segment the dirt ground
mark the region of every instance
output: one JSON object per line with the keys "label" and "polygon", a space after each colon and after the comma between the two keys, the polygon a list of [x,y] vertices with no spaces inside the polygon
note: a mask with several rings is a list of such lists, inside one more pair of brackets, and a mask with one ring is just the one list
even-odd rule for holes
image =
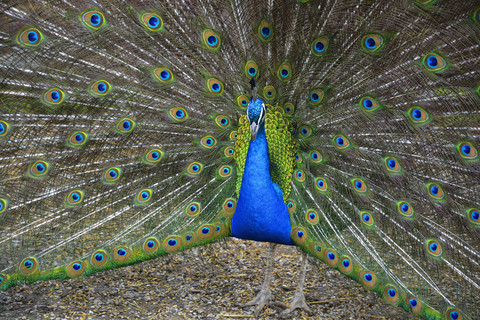
{"label": "dirt ground", "polygon": [[[243,307],[239,305],[254,298],[261,287],[268,249],[267,244],[231,239],[224,242],[197,248],[174,255],[79,279],[39,282],[28,285],[22,285],[0,292],[0,319],[7,319],[220,319],[224,320],[253,319],[254,307]],[[311,315],[302,310],[295,310],[288,319],[417,319],[396,306],[389,305],[375,293],[366,290],[355,282],[323,264],[316,264],[311,261],[307,272],[305,292],[307,302],[312,311]],[[274,279],[271,287],[275,300],[289,303],[296,287],[296,272],[299,267],[300,253],[295,247],[279,246],[276,253]],[[282,311],[281,307],[265,307],[258,319],[278,319]]]}

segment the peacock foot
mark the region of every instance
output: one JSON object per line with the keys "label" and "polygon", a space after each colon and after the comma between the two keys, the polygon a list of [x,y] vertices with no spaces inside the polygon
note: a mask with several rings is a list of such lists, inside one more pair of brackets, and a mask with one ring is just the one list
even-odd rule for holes
{"label": "peacock foot", "polygon": [[273,296],[270,290],[266,290],[262,289],[253,300],[250,301],[240,305],[242,307],[257,305],[254,311],[255,318],[258,318],[259,315],[265,306],[270,305],[279,305],[285,307],[285,305],[284,304],[280,302],[276,302],[272,301]]}
{"label": "peacock foot", "polygon": [[292,312],[296,309],[302,309],[310,313],[312,312],[310,308],[308,307],[303,291],[296,291],[289,308],[284,310],[281,314],[281,317],[284,318],[289,316],[291,312]]}

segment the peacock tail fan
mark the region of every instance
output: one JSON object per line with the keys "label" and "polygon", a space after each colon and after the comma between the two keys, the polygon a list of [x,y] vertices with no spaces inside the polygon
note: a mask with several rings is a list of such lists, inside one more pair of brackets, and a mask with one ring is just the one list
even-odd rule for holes
{"label": "peacock tail fan", "polygon": [[251,138],[246,110],[252,98],[252,79],[256,86],[254,94],[268,105],[265,128],[272,180],[282,193],[292,224],[291,239],[304,251],[385,298],[390,303],[425,319],[477,319],[480,315],[480,157],[480,5],[479,1],[431,0],[366,1],[288,0],[261,2],[251,0],[133,1],[29,1],[6,1],[0,4],[0,289],[6,289],[20,282],[78,277],[143,261],[219,240],[232,235],[231,222],[235,212]]}

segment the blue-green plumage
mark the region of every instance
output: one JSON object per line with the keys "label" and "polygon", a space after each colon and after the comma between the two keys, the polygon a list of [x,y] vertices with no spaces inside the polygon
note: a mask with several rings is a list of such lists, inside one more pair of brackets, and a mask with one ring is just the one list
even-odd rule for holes
{"label": "blue-green plumage", "polygon": [[270,162],[268,152],[268,146],[266,137],[264,124],[261,124],[255,140],[250,142],[239,197],[235,214],[232,220],[231,228],[233,236],[244,239],[294,245],[290,236],[291,228],[291,224],[289,215],[286,204],[283,201],[283,197],[281,189],[272,180],[270,174]]}
{"label": "blue-green plumage", "polygon": [[479,1],[438,0],[338,1],[319,0],[233,1],[202,0],[176,1],[69,1],[19,0],[0,3],[0,290],[24,281],[77,277],[127,265],[212,242],[228,236],[300,246],[303,251],[383,296],[389,302],[426,319],[479,319],[480,286],[480,200],[480,80],[478,75],[480,15]]}

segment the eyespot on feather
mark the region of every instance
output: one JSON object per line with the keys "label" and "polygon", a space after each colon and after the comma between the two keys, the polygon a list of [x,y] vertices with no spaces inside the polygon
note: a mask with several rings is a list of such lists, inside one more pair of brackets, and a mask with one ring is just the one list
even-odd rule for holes
{"label": "eyespot on feather", "polygon": [[102,28],[105,25],[106,21],[104,16],[100,11],[96,10],[88,10],[81,13],[80,18],[82,22],[88,29],[93,30],[98,30]]}
{"label": "eyespot on feather", "polygon": [[134,129],[136,125],[136,124],[132,119],[128,118],[122,118],[124,119],[120,119],[115,126],[115,130],[119,133],[124,134],[130,134]]}
{"label": "eyespot on feather", "polygon": [[467,141],[464,141],[457,144],[457,150],[461,158],[468,161],[478,161],[479,157],[479,153],[477,148],[472,143]]}
{"label": "eyespot on feather", "polygon": [[101,268],[102,267],[106,264],[108,260],[108,256],[105,250],[97,250],[91,255],[90,259],[90,263],[93,267],[97,268]]}
{"label": "eyespot on feather", "polygon": [[152,254],[156,252],[159,248],[159,242],[157,238],[155,237],[148,237],[144,242],[142,248],[144,252],[148,254]]}
{"label": "eyespot on feather", "polygon": [[301,164],[303,161],[303,156],[302,158],[301,154],[297,153],[295,155],[295,162],[299,164]]}
{"label": "eyespot on feather", "polygon": [[217,115],[215,118],[215,123],[216,123],[218,127],[222,128],[226,128],[230,126],[231,123],[229,118],[227,116],[221,115]]}
{"label": "eyespot on feather", "polygon": [[120,168],[116,167],[111,167],[106,170],[105,171],[102,176],[102,182],[105,184],[113,184],[119,181],[120,178],[122,174],[122,170]]}
{"label": "eyespot on feather", "polygon": [[193,162],[189,164],[187,168],[187,174],[193,176],[197,175],[201,173],[203,169],[203,165],[201,163],[197,162]]}
{"label": "eyespot on feather", "polygon": [[300,227],[295,227],[297,228],[292,228],[291,233],[291,237],[294,242],[299,245],[300,245],[304,244],[307,240],[308,237],[305,229]]}
{"label": "eyespot on feather", "polygon": [[325,249],[324,252],[324,260],[329,266],[334,268],[337,267],[339,262],[338,255],[335,250],[331,249]]}
{"label": "eyespot on feather", "polygon": [[89,87],[89,92],[93,95],[99,97],[105,96],[110,92],[112,87],[108,81],[104,80],[100,80],[93,82]]}
{"label": "eyespot on feather", "polygon": [[339,258],[340,262],[338,266],[340,272],[346,275],[348,275],[352,272],[353,268],[353,264],[350,258],[350,257],[344,255]]}
{"label": "eyespot on feather", "polygon": [[237,131],[232,131],[229,136],[229,138],[231,141],[235,141],[237,139],[238,133]]}
{"label": "eyespot on feather", "polygon": [[233,217],[234,212],[235,214],[236,206],[236,200],[232,198],[227,198],[224,202],[222,206],[222,210],[225,215],[226,216],[230,218]]}
{"label": "eyespot on feather", "polygon": [[18,269],[20,274],[24,275],[25,276],[31,275],[36,272],[38,271],[39,264],[38,263],[37,259],[33,257],[25,257],[20,263]]}
{"label": "eyespot on feather", "polygon": [[295,112],[295,106],[290,102],[286,102],[283,109],[286,115],[288,116],[292,116]]}
{"label": "eyespot on feather", "polygon": [[163,67],[157,67],[152,70],[152,73],[155,79],[161,83],[166,84],[171,82],[175,79],[174,78],[172,71],[170,69]]}
{"label": "eyespot on feather", "polygon": [[221,178],[225,178],[229,177],[232,173],[233,169],[233,167],[228,165],[222,165],[218,170],[218,174]]}
{"label": "eyespot on feather", "polygon": [[314,225],[318,224],[319,220],[319,216],[317,212],[316,211],[312,209],[308,209],[305,215],[305,218],[308,223],[312,225]]}
{"label": "eyespot on feather", "polygon": [[130,258],[132,254],[132,250],[128,247],[124,246],[118,246],[114,248],[113,253],[113,260],[118,263],[123,263],[127,261]]}
{"label": "eyespot on feather", "polygon": [[233,157],[235,152],[233,147],[227,147],[224,149],[224,153],[225,157]]}
{"label": "eyespot on feather", "polygon": [[443,71],[448,67],[448,63],[447,62],[443,57],[436,53],[429,53],[423,57],[422,62],[423,66],[429,71],[436,73],[442,72]]}
{"label": "eyespot on feather", "polygon": [[399,301],[399,296],[400,296],[397,288],[394,286],[390,284],[387,284],[384,289],[383,292],[383,297],[391,304],[396,305]]}
{"label": "eyespot on feather", "polygon": [[78,148],[84,147],[89,138],[89,135],[87,133],[80,131],[75,131],[68,137],[67,141],[67,145],[71,147]]}
{"label": "eyespot on feather", "polygon": [[74,207],[79,205],[82,204],[82,203],[84,199],[84,192],[81,190],[76,189],[71,191],[66,195],[64,202],[66,206],[70,207]]}
{"label": "eyespot on feather", "polygon": [[461,314],[457,309],[453,307],[448,307],[446,311],[446,319],[451,320],[462,320],[463,318]]}
{"label": "eyespot on feather", "polygon": [[300,169],[298,169],[294,171],[294,177],[296,181],[300,182],[304,182],[306,177],[304,171]]}
{"label": "eyespot on feather", "polygon": [[186,206],[186,211],[187,215],[193,217],[193,216],[197,216],[201,211],[201,207],[200,203],[196,202],[192,202]]}
{"label": "eyespot on feather", "polygon": [[156,14],[157,13],[151,12],[146,11],[141,13],[140,13],[139,17],[140,21],[147,30],[153,32],[157,32],[163,30],[164,27],[163,20],[160,15]]}
{"label": "eyespot on feather", "polygon": [[428,239],[426,242],[427,253],[428,253],[435,258],[441,258],[443,254],[443,249],[439,241],[438,241],[434,239]]}
{"label": "eyespot on feather", "polygon": [[342,134],[338,134],[333,137],[332,141],[335,147],[339,150],[346,150],[350,148],[351,147],[351,143],[349,139],[345,136]]}
{"label": "eyespot on feather", "polygon": [[8,134],[9,134],[11,129],[10,125],[6,122],[2,120],[0,120],[0,140],[6,138]]}
{"label": "eyespot on feather", "polygon": [[362,39],[362,48],[364,52],[371,53],[375,53],[379,51],[383,47],[384,41],[383,36],[382,36],[378,34],[367,34],[369,35],[365,35]]}
{"label": "eyespot on feather", "polygon": [[413,207],[406,201],[400,201],[398,202],[397,203],[397,207],[400,214],[404,217],[410,219],[414,218],[414,214],[415,215]]}
{"label": "eyespot on feather", "polygon": [[151,149],[146,151],[143,157],[143,161],[144,163],[153,165],[158,163],[163,158],[164,152],[161,150],[157,148],[153,148]]}
{"label": "eyespot on feather", "polygon": [[361,109],[368,113],[372,113],[379,110],[381,105],[377,100],[369,96],[365,96],[364,98],[363,96],[359,102],[359,106],[361,107]]}
{"label": "eyespot on feather", "polygon": [[0,215],[7,211],[9,204],[9,200],[5,198],[0,198]]}
{"label": "eyespot on feather", "polygon": [[215,138],[213,136],[209,135],[204,137],[200,140],[200,145],[205,148],[207,149],[211,149],[215,146],[217,142]]}
{"label": "eyespot on feather", "polygon": [[422,312],[423,306],[422,302],[417,298],[413,296],[409,296],[405,299],[408,303],[409,308],[413,314],[418,315]]}
{"label": "eyespot on feather", "polygon": [[215,95],[222,95],[223,93],[224,88],[223,83],[218,80],[214,78],[208,78],[206,82],[207,88],[209,92]]}
{"label": "eyespot on feather", "polygon": [[312,54],[318,57],[325,55],[327,51],[329,42],[328,43],[328,39],[325,37],[320,37],[316,39],[311,43],[311,50]]}
{"label": "eyespot on feather", "polygon": [[238,106],[242,109],[246,109],[248,106],[249,100],[245,95],[242,95],[238,96],[236,101],[237,101]]}
{"label": "eyespot on feather", "polygon": [[364,226],[368,228],[373,228],[375,224],[373,216],[369,211],[361,211],[360,214],[361,220]]}
{"label": "eyespot on feather", "polygon": [[50,170],[50,165],[47,161],[39,160],[34,162],[34,163],[30,165],[27,173],[29,177],[37,179],[41,179],[46,177]]}
{"label": "eyespot on feather", "polygon": [[197,231],[197,236],[202,240],[208,240],[214,237],[216,228],[214,225],[209,224],[205,224],[205,225],[200,226]]}
{"label": "eyespot on feather", "polygon": [[221,38],[218,34],[218,33],[211,29],[204,29],[202,32],[202,40],[207,49],[213,50],[217,50],[220,49],[221,43]]}
{"label": "eyespot on feather", "polygon": [[67,273],[71,278],[75,278],[80,276],[84,274],[86,270],[86,266],[85,262],[80,260],[77,260],[70,263],[70,264],[65,267]]}
{"label": "eyespot on feather", "polygon": [[359,279],[362,285],[367,289],[371,290],[375,288],[377,284],[377,277],[371,272],[365,270],[361,270],[359,273]]}
{"label": "eyespot on feather", "polygon": [[352,185],[355,191],[359,193],[360,194],[367,194],[369,190],[365,182],[360,178],[356,178],[351,180]]}
{"label": "eyespot on feather", "polygon": [[480,209],[478,208],[469,208],[468,210],[467,208],[466,214],[469,221],[473,226],[477,228],[480,227]]}
{"label": "eyespot on feather", "polygon": [[313,150],[309,152],[309,157],[312,163],[317,164],[323,163],[324,162],[324,158],[322,154],[318,151],[317,150]]}
{"label": "eyespot on feather", "polygon": [[301,125],[298,130],[300,139],[301,138],[305,138],[303,139],[309,138],[312,134],[312,128],[310,126],[306,125]]}
{"label": "eyespot on feather", "polygon": [[409,109],[407,114],[408,114],[409,119],[416,125],[423,125],[429,123],[432,119],[430,115],[424,108],[418,106],[414,106]]}
{"label": "eyespot on feather", "polygon": [[323,193],[328,191],[328,183],[326,179],[327,178],[322,177],[318,177],[316,178],[315,178],[314,182],[316,190],[319,191]]}
{"label": "eyespot on feather", "polygon": [[250,60],[245,64],[244,71],[245,75],[250,79],[258,79],[260,73],[259,72],[258,66],[256,62],[254,60]]}
{"label": "eyespot on feather", "polygon": [[446,195],[442,187],[437,183],[431,182],[433,183],[427,183],[426,186],[429,196],[434,200],[438,201],[442,201],[445,200]]}
{"label": "eyespot on feather", "polygon": [[291,214],[295,212],[296,210],[296,202],[292,200],[288,200],[286,204],[287,206],[288,212]]}
{"label": "eyespot on feather", "polygon": [[177,122],[181,122],[186,120],[189,117],[187,111],[182,107],[174,107],[169,109],[168,113],[171,119]]}
{"label": "eyespot on feather", "polygon": [[43,42],[44,38],[43,34],[37,28],[31,27],[23,27],[18,33],[16,37],[16,39],[17,43],[25,47],[37,47]]}
{"label": "eyespot on feather", "polygon": [[386,169],[388,173],[395,174],[402,174],[403,171],[401,166],[399,160],[394,157],[390,157],[392,156],[388,157],[385,157],[384,160],[384,164]]}
{"label": "eyespot on feather", "polygon": [[41,99],[44,103],[50,106],[56,106],[62,103],[64,99],[65,95],[64,95],[63,91],[57,88],[52,88],[43,93]]}
{"label": "eyespot on feather", "polygon": [[149,189],[142,189],[136,194],[134,202],[137,205],[143,205],[147,204],[151,201],[153,193],[153,190]]}
{"label": "eyespot on feather", "polygon": [[271,24],[266,20],[262,20],[259,25],[258,28],[257,32],[259,37],[262,42],[268,42],[272,40],[274,36],[273,28]]}
{"label": "eyespot on feather", "polygon": [[266,100],[271,101],[275,99],[276,95],[276,90],[272,85],[268,85],[263,88],[263,95]]}
{"label": "eyespot on feather", "polygon": [[277,72],[276,73],[279,80],[283,81],[287,81],[291,80],[293,73],[292,67],[290,63],[286,62],[284,62],[277,68]]}
{"label": "eyespot on feather", "polygon": [[323,89],[319,88],[315,88],[317,89],[312,89],[308,94],[308,101],[310,105],[316,106],[320,104],[323,101],[325,93]]}

